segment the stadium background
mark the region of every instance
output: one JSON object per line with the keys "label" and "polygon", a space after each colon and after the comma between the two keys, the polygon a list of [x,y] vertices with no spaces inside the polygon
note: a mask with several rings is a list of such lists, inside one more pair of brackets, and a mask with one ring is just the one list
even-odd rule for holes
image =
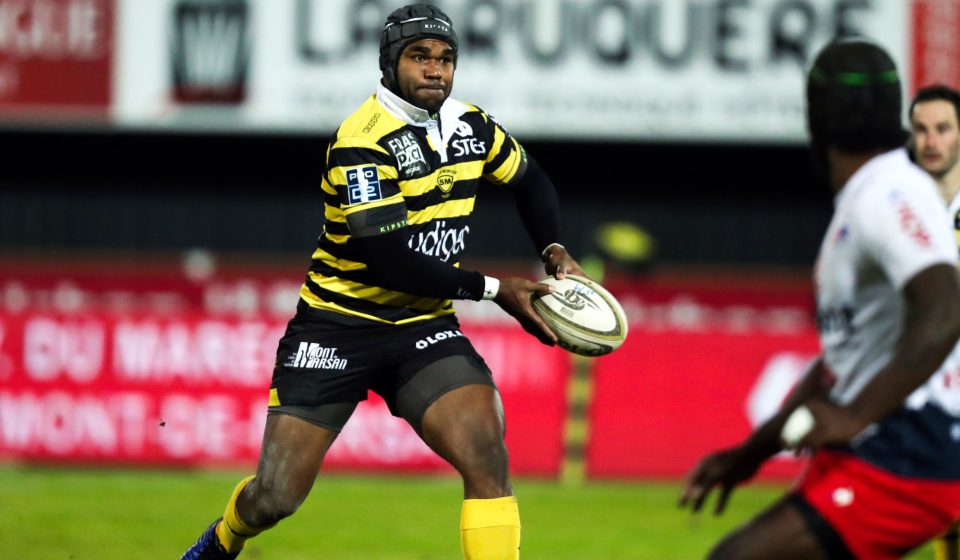
{"label": "stadium background", "polygon": [[[31,465],[113,468],[184,467],[230,472],[254,465],[275,343],[290,313],[322,220],[318,186],[327,139],[334,126],[374,87],[376,28],[392,3],[369,0],[0,0],[0,460],[10,468]],[[501,314],[478,303],[459,306],[464,328],[491,364],[505,397],[512,465],[519,477],[569,483],[676,481],[705,451],[735,442],[773,411],[817,347],[808,277],[832,204],[804,146],[801,87],[805,59],[837,31],[872,35],[893,53],[906,79],[905,94],[934,79],[960,85],[960,5],[931,0],[604,1],[451,0],[437,3],[453,15],[464,45],[453,96],[477,103],[500,118],[553,178],[561,195],[565,244],[622,300],[631,320],[631,336],[624,348],[605,358],[578,361],[559,350],[541,347]],[[331,451],[327,469],[343,473],[450,473],[377,399],[364,404]],[[488,190],[481,195],[468,240],[468,266],[498,274],[540,275],[508,194]],[[798,471],[800,461],[782,456],[762,476],[779,485]],[[16,469],[6,474],[14,485],[32,476]]]}

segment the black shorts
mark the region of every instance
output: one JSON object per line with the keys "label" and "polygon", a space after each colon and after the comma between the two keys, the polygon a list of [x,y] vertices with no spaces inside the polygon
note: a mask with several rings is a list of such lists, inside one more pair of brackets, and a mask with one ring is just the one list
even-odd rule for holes
{"label": "black shorts", "polygon": [[[341,429],[358,402],[366,399],[369,389],[383,397],[393,415],[405,418],[419,432],[419,421],[428,406],[441,395],[455,388],[470,384],[494,385],[490,370],[463,333],[454,315],[399,326],[346,320],[303,307],[290,322],[279,344],[271,388],[271,413],[288,413],[336,431]],[[426,367],[442,361],[443,367]]]}

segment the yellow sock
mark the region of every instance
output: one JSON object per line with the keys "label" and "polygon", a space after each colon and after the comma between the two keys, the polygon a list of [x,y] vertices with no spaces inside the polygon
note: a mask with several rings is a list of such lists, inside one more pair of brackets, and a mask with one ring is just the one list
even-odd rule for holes
{"label": "yellow sock", "polygon": [[960,525],[954,524],[944,535],[940,535],[934,542],[935,560],[956,560],[960,559],[960,543],[958,543],[958,531],[960,531]]}
{"label": "yellow sock", "polygon": [[463,504],[461,516],[461,543],[465,560],[518,560],[521,528],[517,500],[514,495],[495,499],[466,499]]}
{"label": "yellow sock", "polygon": [[242,491],[256,476],[249,476],[238,483],[229,500],[221,522],[216,527],[217,536],[227,552],[233,554],[241,551],[246,540],[255,536],[263,531],[272,527],[273,525],[261,527],[253,527],[244,522],[237,514],[237,501]]}

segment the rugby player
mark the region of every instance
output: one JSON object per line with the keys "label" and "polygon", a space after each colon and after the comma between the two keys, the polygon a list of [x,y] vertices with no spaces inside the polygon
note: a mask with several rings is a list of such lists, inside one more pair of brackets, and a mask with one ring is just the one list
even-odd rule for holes
{"label": "rugby player", "polygon": [[940,195],[947,206],[956,235],[958,245],[960,245],[960,128],[958,116],[960,112],[960,92],[943,85],[936,85],[920,89],[911,104],[910,113],[912,132],[912,146],[916,163],[933,177],[937,184]]}
{"label": "rugby player", "polygon": [[720,541],[708,557],[715,559],[758,559],[897,558],[946,530],[960,515],[960,420],[933,376],[960,337],[960,281],[955,265],[957,250],[932,178],[909,161],[902,124],[902,94],[894,63],[882,48],[864,39],[848,38],[832,41],[819,53],[806,78],[807,117],[813,151],[835,194],[835,210],[814,269],[818,325],[822,352],[777,413],[740,445],[708,455],[689,475],[679,503],[699,512],[709,494],[718,489],[715,511],[722,512],[735,486],[753,476],[765,460],[785,448],[779,435],[790,414],[802,404],[812,412],[813,426],[796,448],[813,453],[795,487],[767,509]]}
{"label": "rugby player", "polygon": [[559,242],[559,202],[552,182],[518,143],[496,120],[479,108],[450,98],[459,43],[449,17],[432,5],[414,3],[395,10],[387,18],[380,40],[381,82],[376,92],[340,125],[328,147],[322,188],[326,219],[301,293],[297,312],[280,342],[270,393],[267,422],[257,472],[236,485],[223,514],[183,556],[183,560],[236,558],[247,540],[294,513],[307,496],[327,451],[368,389],[382,395],[394,415],[404,418],[431,449],[462,475],[464,492],[460,523],[463,557],[469,560],[519,559],[520,519],[509,476],[502,404],[489,369],[459,329],[451,299],[493,300],[542,342],[553,345],[557,338],[530,307],[531,296],[550,294],[550,286],[515,277],[498,279],[458,267],[472,226],[468,222],[480,184],[512,190],[523,222],[549,275],[582,274],[580,267]]}
{"label": "rugby player", "polygon": [[[958,124],[960,113],[960,92],[943,85],[934,85],[919,89],[912,102],[909,113],[911,122],[913,155],[915,162],[935,179],[941,196],[948,209],[948,217],[953,228],[960,248],[960,162],[960,128]],[[937,560],[960,560],[960,525],[954,524],[947,532],[935,541],[935,553]],[[953,399],[960,399],[960,345],[958,345],[938,372],[945,388],[952,388],[957,395]]]}

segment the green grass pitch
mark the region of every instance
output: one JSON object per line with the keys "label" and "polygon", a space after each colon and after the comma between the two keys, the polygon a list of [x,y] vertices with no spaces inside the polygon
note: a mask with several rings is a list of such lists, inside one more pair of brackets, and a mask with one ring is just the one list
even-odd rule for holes
{"label": "green grass pitch", "polygon": [[[27,560],[175,560],[221,511],[232,487],[245,473],[235,472],[176,470],[118,470],[39,468],[9,465],[0,468],[0,558]],[[523,522],[522,559],[527,560],[700,559],[720,536],[768,504],[784,490],[782,485],[753,485],[740,489],[733,497],[728,512],[719,518],[708,513],[694,516],[676,507],[679,483],[592,483],[570,488],[554,482],[520,478],[514,483]],[[459,481],[449,476],[357,476],[324,473],[298,514],[250,542],[241,558],[249,560],[456,560],[460,558],[458,528],[461,493]],[[933,559],[929,546],[911,556],[915,559]]]}

